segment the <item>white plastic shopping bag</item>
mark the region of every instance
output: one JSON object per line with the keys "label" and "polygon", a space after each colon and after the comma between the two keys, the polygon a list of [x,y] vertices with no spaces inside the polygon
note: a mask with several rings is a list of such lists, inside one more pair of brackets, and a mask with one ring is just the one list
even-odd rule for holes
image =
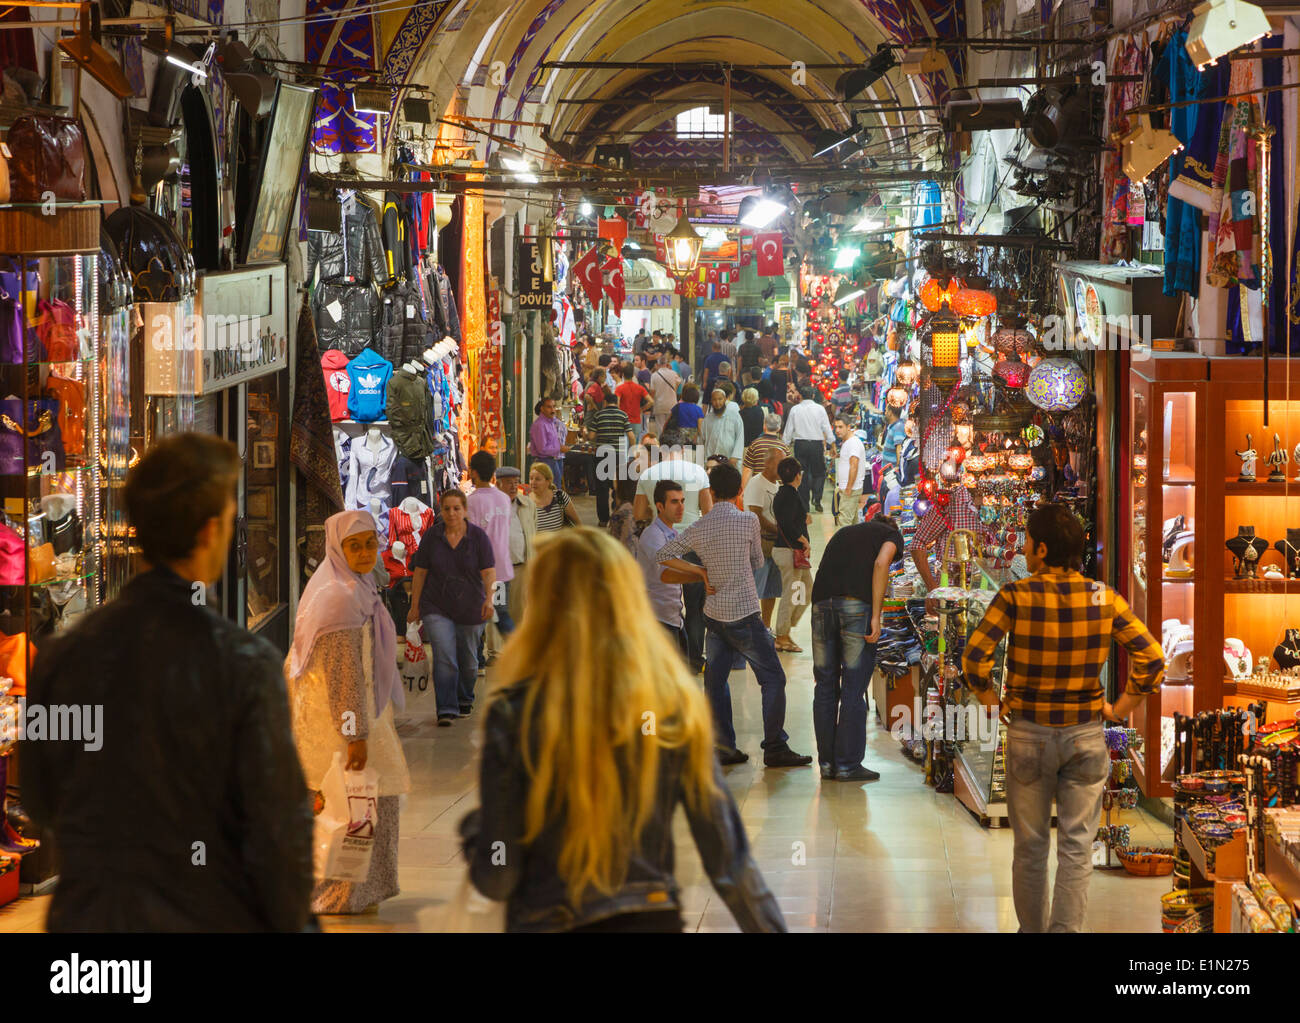
{"label": "white plastic shopping bag", "polygon": [[420,633],[420,626],[418,622],[408,623],[400,672],[408,691],[418,690],[422,692],[426,690],[429,682],[431,668]]}
{"label": "white plastic shopping bag", "polygon": [[315,878],[360,883],[367,877],[377,821],[378,775],[371,767],[359,772],[344,770],[343,754],[336,751],[320,786],[324,806],[315,817],[313,858]]}

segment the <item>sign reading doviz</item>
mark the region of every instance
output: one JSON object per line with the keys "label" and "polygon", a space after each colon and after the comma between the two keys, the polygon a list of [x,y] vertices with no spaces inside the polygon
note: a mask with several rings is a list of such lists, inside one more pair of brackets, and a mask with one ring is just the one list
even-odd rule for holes
{"label": "sign reading doviz", "polygon": [[539,242],[534,239],[521,239],[519,245],[519,286],[517,302],[521,309],[548,309],[553,305],[552,284],[545,280],[542,252]]}

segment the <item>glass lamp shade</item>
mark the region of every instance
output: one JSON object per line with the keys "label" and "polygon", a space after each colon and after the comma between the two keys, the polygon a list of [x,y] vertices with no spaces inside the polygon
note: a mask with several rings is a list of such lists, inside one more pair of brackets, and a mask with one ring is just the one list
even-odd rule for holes
{"label": "glass lamp shade", "polygon": [[929,326],[932,378],[935,384],[941,387],[953,385],[960,380],[961,335],[959,321],[949,316],[937,315],[931,319]]}
{"label": "glass lamp shade", "polygon": [[668,269],[673,274],[689,274],[694,272],[698,266],[700,252],[703,244],[703,239],[693,228],[686,217],[682,216],[675,227],[665,238]]}
{"label": "glass lamp shade", "polygon": [[904,407],[908,404],[909,394],[909,390],[901,386],[895,385],[888,390],[886,394],[886,403],[891,407],[900,409]]}
{"label": "glass lamp shade", "polygon": [[1015,451],[1008,458],[1008,464],[1011,469],[1018,472],[1027,472],[1033,468],[1034,462],[1032,455],[1026,451]]}
{"label": "glass lamp shade", "polygon": [[910,387],[917,381],[919,374],[919,367],[911,361],[907,360],[899,363],[895,371],[895,379],[897,383],[905,387]]}
{"label": "glass lamp shade", "polygon": [[923,306],[931,312],[937,312],[952,300],[960,289],[960,283],[956,278],[951,279],[946,287],[942,286],[938,278],[931,278],[921,287],[920,298]]}
{"label": "glass lamp shade", "polygon": [[999,360],[993,368],[993,374],[1008,387],[1019,389],[1025,387],[1030,375],[1030,367],[1017,359]]}
{"label": "glass lamp shade", "polygon": [[990,292],[969,288],[962,288],[951,297],[949,305],[953,312],[960,316],[979,318],[987,317],[996,311],[997,307],[996,299]]}
{"label": "glass lamp shade", "polygon": [[1021,328],[1003,326],[992,336],[992,345],[1000,353],[1008,355],[1016,355],[1023,356],[1029,353],[1033,344],[1033,337],[1029,332]]}
{"label": "glass lamp shade", "polygon": [[1088,392],[1088,384],[1086,373],[1078,363],[1069,358],[1048,358],[1040,362],[1030,375],[1025,391],[1028,398],[1038,408],[1048,412],[1065,412],[1075,408]]}
{"label": "glass lamp shade", "polygon": [[987,457],[981,454],[972,454],[967,456],[964,462],[964,467],[967,473],[982,473],[989,467]]}

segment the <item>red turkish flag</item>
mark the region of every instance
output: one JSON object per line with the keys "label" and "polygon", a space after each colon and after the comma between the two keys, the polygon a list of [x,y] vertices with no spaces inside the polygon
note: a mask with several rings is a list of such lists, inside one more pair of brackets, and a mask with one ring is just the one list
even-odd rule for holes
{"label": "red turkish flag", "polygon": [[754,249],[757,259],[757,275],[762,276],[784,276],[783,236],[779,231],[770,233],[756,234],[754,240]]}
{"label": "red turkish flag", "polygon": [[675,282],[674,293],[679,296],[684,295],[685,291],[684,281],[679,279]]}
{"label": "red turkish flag", "polygon": [[573,276],[579,282],[592,305],[597,305],[601,299],[604,283],[596,247],[592,247],[572,268]]}
{"label": "red turkish flag", "polygon": [[717,294],[720,299],[725,299],[730,297],[731,292],[731,288],[729,283],[724,282],[717,285]]}
{"label": "red turkish flag", "polygon": [[719,280],[719,271],[717,267],[713,266],[708,269],[707,274],[707,282],[716,284]]}
{"label": "red turkish flag", "polygon": [[608,239],[617,250],[621,250],[627,235],[628,228],[627,223],[623,218],[616,216],[609,219],[602,218],[598,222],[598,237],[602,239]]}
{"label": "red turkish flag", "polygon": [[604,280],[604,292],[611,299],[616,317],[621,315],[621,309],[626,296],[623,269],[623,262],[621,257],[613,257],[605,263],[602,269]]}
{"label": "red turkish flag", "polygon": [[666,265],[668,254],[665,236],[661,234],[654,234],[656,256],[656,260],[662,264]]}

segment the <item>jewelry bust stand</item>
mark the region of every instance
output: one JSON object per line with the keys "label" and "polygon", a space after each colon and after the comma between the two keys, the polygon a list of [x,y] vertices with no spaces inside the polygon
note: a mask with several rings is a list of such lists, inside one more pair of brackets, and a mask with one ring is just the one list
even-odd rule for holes
{"label": "jewelry bust stand", "polygon": [[1225,546],[1233,554],[1235,578],[1240,580],[1258,578],[1258,567],[1259,559],[1268,548],[1268,542],[1255,534],[1255,526],[1239,526],[1237,535],[1226,541]]}
{"label": "jewelry bust stand", "polygon": [[1300,667],[1300,629],[1289,628],[1285,630],[1283,639],[1274,650],[1272,655],[1275,667],[1283,671],[1294,668]]}
{"label": "jewelry bust stand", "polygon": [[1272,546],[1282,555],[1288,578],[1300,579],[1300,529],[1288,527],[1286,538],[1276,541]]}

